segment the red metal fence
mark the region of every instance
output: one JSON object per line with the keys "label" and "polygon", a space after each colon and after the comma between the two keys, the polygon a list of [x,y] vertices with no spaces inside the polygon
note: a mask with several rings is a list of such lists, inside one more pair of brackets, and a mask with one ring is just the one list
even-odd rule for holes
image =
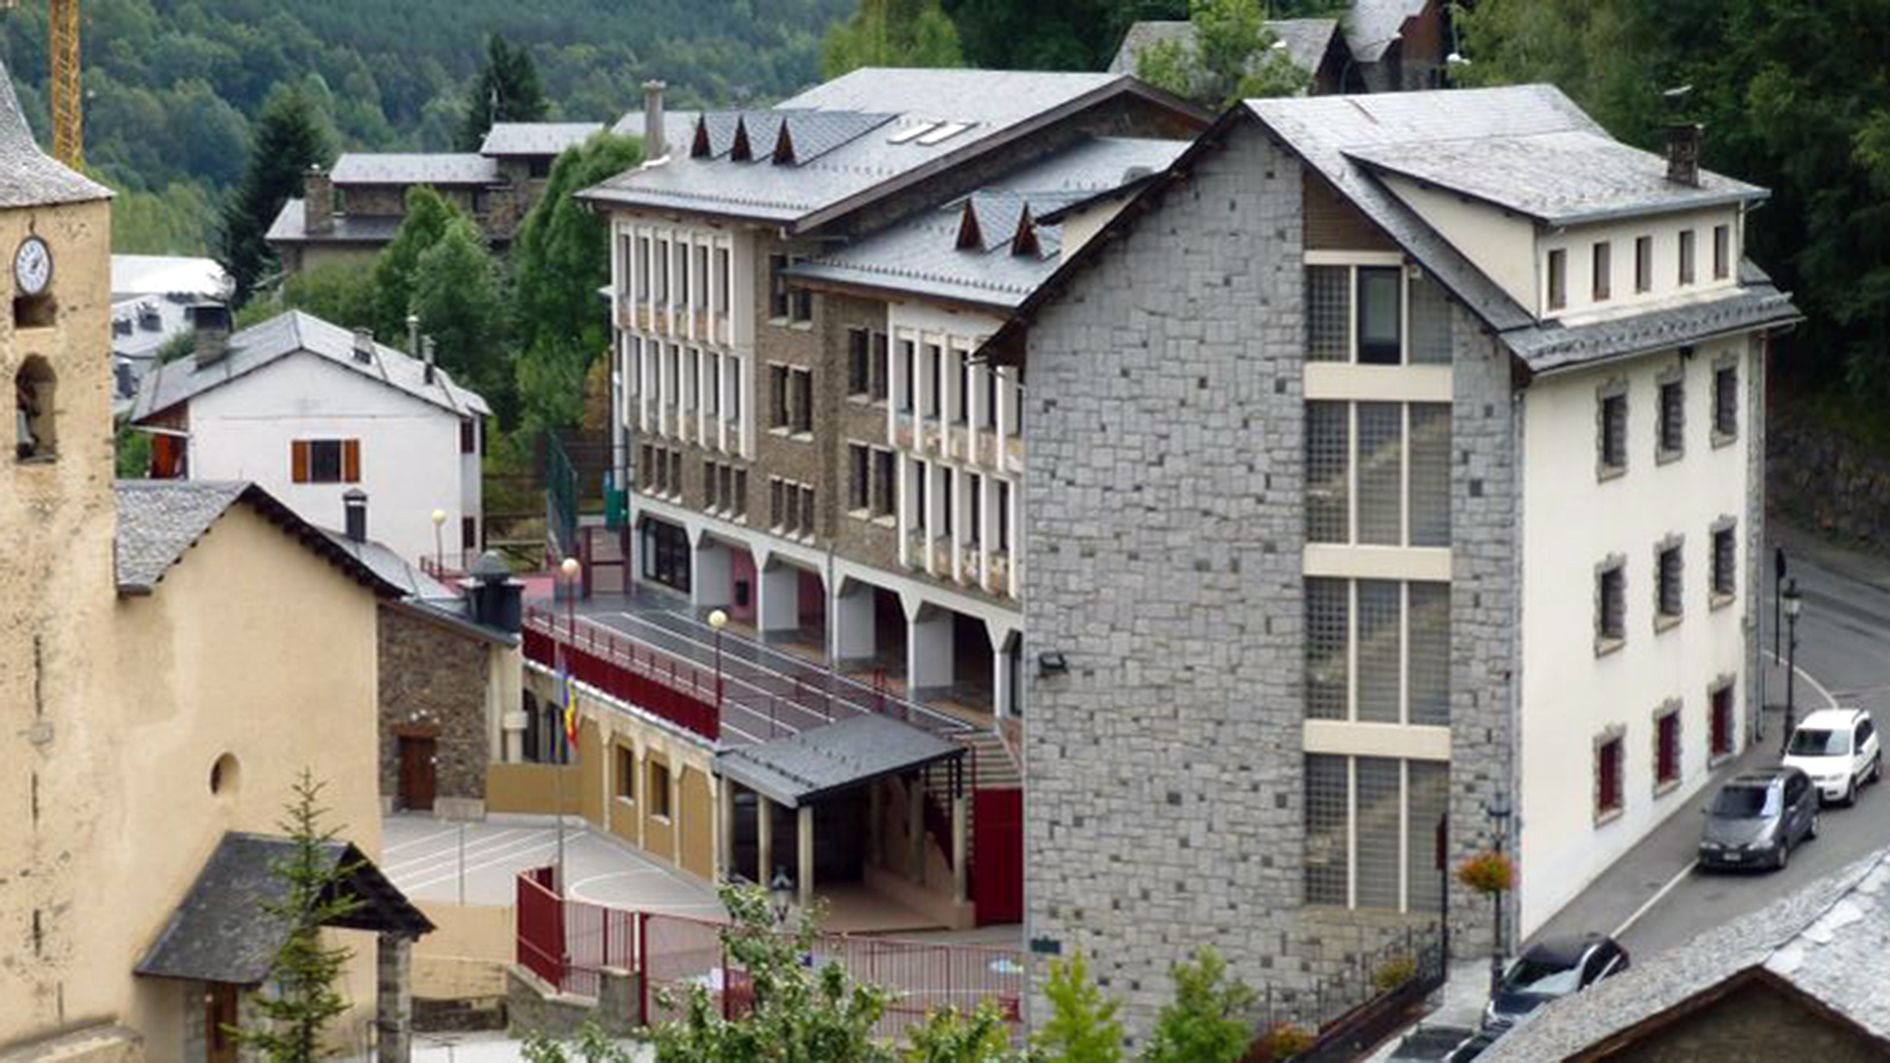
{"label": "red metal fence", "polygon": [[[638,1012],[647,1026],[678,1018],[691,986],[705,987],[723,1015],[737,1014],[749,1005],[746,973],[729,965],[720,936],[725,924],[673,915],[617,909],[558,897],[541,884],[542,876],[529,871],[518,877],[517,962],[560,990],[596,998],[603,986],[599,971],[605,967],[637,972],[641,995]],[[1021,1034],[1021,1001],[1026,983],[1021,950],[827,934],[820,936],[806,962],[816,967],[839,963],[854,982],[880,986],[890,994],[889,1008],[874,1032],[894,1041],[931,1012],[951,1006],[968,1012],[987,1000],[996,1001],[1015,1035]]]}

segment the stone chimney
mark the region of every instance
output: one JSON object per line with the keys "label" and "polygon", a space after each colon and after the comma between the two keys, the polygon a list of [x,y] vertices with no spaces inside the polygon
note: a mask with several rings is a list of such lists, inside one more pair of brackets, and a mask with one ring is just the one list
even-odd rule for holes
{"label": "stone chimney", "polygon": [[332,179],[320,166],[310,166],[305,176],[304,186],[305,218],[305,232],[315,234],[332,233],[334,225],[334,201]]}
{"label": "stone chimney", "polygon": [[344,527],[347,538],[355,543],[365,543],[367,539],[367,511],[368,495],[358,487],[349,490],[343,494],[344,512]]}
{"label": "stone chimney", "polygon": [[469,592],[465,597],[468,619],[480,625],[515,634],[522,630],[522,583],[511,578],[509,567],[501,556],[488,550],[474,564],[469,573]]}
{"label": "stone chimney", "polygon": [[420,342],[423,361],[423,382],[430,385],[436,382],[435,343],[431,336],[423,336]]}
{"label": "stone chimney", "polygon": [[365,364],[372,364],[375,358],[375,350],[374,335],[371,329],[358,328],[353,331],[352,354],[356,361]]}
{"label": "stone chimney", "polygon": [[1672,183],[1695,187],[1700,186],[1699,164],[1703,127],[1697,123],[1683,122],[1668,124],[1667,129],[1666,154],[1668,167],[1667,178]]}
{"label": "stone chimney", "polygon": [[199,368],[215,364],[228,354],[233,318],[228,307],[219,303],[201,303],[188,308],[188,316],[194,330],[193,358]]}
{"label": "stone chimney", "polygon": [[667,158],[669,152],[664,126],[664,94],[667,84],[658,78],[644,82],[645,108],[644,137],[643,142],[645,159],[651,161]]}

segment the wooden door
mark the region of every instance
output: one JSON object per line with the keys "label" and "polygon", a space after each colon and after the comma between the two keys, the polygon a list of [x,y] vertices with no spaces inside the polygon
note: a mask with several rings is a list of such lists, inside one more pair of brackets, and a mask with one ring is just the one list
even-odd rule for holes
{"label": "wooden door", "polygon": [[973,828],[970,883],[975,904],[976,922],[980,926],[1021,922],[1023,914],[1023,790],[1016,788],[976,790],[972,795]]}
{"label": "wooden door", "polygon": [[400,806],[408,810],[431,811],[434,805],[435,789],[435,764],[436,740],[431,738],[404,736],[399,738],[399,792]]}
{"label": "wooden door", "polygon": [[235,1063],[237,1056],[236,1038],[229,1032],[238,1022],[237,1005],[241,987],[223,983],[205,983],[205,1038],[207,1063]]}

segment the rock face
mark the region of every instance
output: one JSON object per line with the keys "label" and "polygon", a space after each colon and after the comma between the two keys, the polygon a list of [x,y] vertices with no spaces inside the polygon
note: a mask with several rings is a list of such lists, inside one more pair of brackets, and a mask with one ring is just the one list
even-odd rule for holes
{"label": "rock face", "polygon": [[1767,427],[1766,486],[1769,510],[1787,521],[1832,536],[1879,548],[1890,547],[1890,455],[1843,435],[1816,420],[1794,414],[1787,405],[1776,406]]}

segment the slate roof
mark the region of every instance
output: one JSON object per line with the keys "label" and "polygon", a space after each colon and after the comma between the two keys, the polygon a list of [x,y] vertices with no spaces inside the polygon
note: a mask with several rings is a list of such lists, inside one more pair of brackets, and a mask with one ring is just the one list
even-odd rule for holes
{"label": "slate roof", "polygon": [[42,153],[19,107],[5,63],[0,63],[0,209],[106,199],[112,196],[111,191]]}
{"label": "slate roof", "polygon": [[[1269,20],[1264,24],[1285,46],[1287,54],[1295,66],[1310,73],[1317,72],[1335,35],[1339,32],[1339,20],[1323,18]],[[1118,50],[1107,69],[1112,73],[1135,74],[1141,53],[1156,42],[1179,41],[1191,47],[1197,36],[1193,22],[1186,20],[1144,20],[1133,23],[1126,32]]]}
{"label": "slate roof", "polygon": [[122,596],[152,595],[168,571],[239,501],[252,507],[291,536],[343,569],[358,582],[384,597],[400,593],[400,588],[344,550],[338,550],[326,536],[255,484],[244,481],[126,480],[115,483],[117,518],[114,547],[117,592]]}
{"label": "slate roof", "polygon": [[1429,0],[1353,0],[1344,26],[1348,44],[1358,62],[1366,63],[1380,60],[1393,42],[1400,38],[1404,22],[1422,11]]}
{"label": "slate roof", "polygon": [[330,175],[335,186],[388,184],[393,185],[483,185],[498,182],[499,176],[496,160],[474,153],[405,154],[399,153],[346,153],[336,160]]}
{"label": "slate roof", "polygon": [[[1126,76],[1095,73],[1043,73],[954,69],[924,70],[864,68],[815,87],[768,110],[707,115],[714,158],[692,158],[686,147],[673,151],[667,163],[630,170],[579,194],[594,201],[738,216],[805,229],[898,188],[906,182],[1019,137],[1068,112],[1119,93],[1136,93],[1187,110],[1189,106]],[[785,166],[769,160],[781,121],[787,121],[798,162]],[[747,131],[755,162],[736,162],[726,156],[738,117]],[[928,145],[923,134],[894,143],[895,137],[947,122],[965,125],[957,134]]]}
{"label": "slate roof", "polygon": [[865,714],[768,742],[720,751],[716,756],[718,773],[793,808],[836,792],[891,774],[910,770],[963,753],[963,748],[916,727],[879,715]]}
{"label": "slate roof", "polygon": [[371,539],[360,542],[351,539],[343,532],[327,528],[317,528],[338,549],[350,555],[384,582],[397,588],[404,598],[456,601],[458,597],[454,591],[426,574],[380,542]]}
{"label": "slate roof", "polygon": [[296,309],[231,335],[227,355],[203,367],[191,356],[165,364],[146,377],[133,408],[133,420],[140,420],[173,407],[207,391],[297,353],[307,353],[394,388],[459,416],[490,414],[490,408],[481,396],[453,382],[445,369],[436,367],[434,383],[424,381],[424,361],[377,342],[373,361],[365,363],[355,358],[353,332]]}
{"label": "slate roof", "polygon": [[1584,992],[1549,1005],[1479,1056],[1480,1063],[1533,1063],[1566,1059],[1628,1028],[1683,1007],[1738,975],[1760,971],[1819,1001],[1890,1048],[1890,982],[1879,976],[1885,955],[1890,953],[1890,850],[1882,850],[1756,912],[1699,935],[1689,943],[1636,963],[1631,969]]}
{"label": "slate roof", "polygon": [[[286,837],[230,832],[224,835],[162,931],[133,968],[137,975],[250,986],[261,983],[290,931],[289,922],[267,908],[286,902],[288,888],[273,866],[295,857],[295,843]],[[355,912],[334,926],[392,934],[414,940],[435,928],[352,843],[329,843],[320,848],[324,868],[352,868],[343,887],[363,903]]]}
{"label": "slate roof", "polygon": [[[665,137],[669,142],[673,150],[687,152],[697,120],[703,112],[695,110],[666,109],[664,120]],[[638,109],[626,113],[611,126],[612,134],[644,138],[646,113]],[[654,157],[656,153],[646,150],[646,157]]]}
{"label": "slate roof", "polygon": [[533,122],[498,122],[491,126],[479,149],[479,154],[487,157],[559,155],[567,148],[580,144],[605,128],[601,122],[577,123]]}
{"label": "slate roof", "polygon": [[[985,189],[916,215],[828,255],[802,262],[788,272],[798,278],[902,292],[1008,309],[1016,306],[1055,271],[1061,260],[1060,211],[1122,189],[1163,170],[1189,145],[1186,141],[1099,137],[1087,139],[999,179]],[[1024,206],[1029,205],[1042,253],[1034,255],[1012,254],[1011,245]],[[975,249],[958,249],[957,238],[967,200],[976,214],[984,245]]]}
{"label": "slate roof", "polygon": [[332,214],[332,228],[327,232],[311,233],[306,230],[306,202],[300,198],[292,198],[286,201],[265,236],[268,243],[288,243],[303,242],[382,245],[391,242],[404,218],[398,215],[363,215],[342,213]]}
{"label": "slate roof", "polygon": [[1666,158],[1623,144],[1604,134],[1574,130],[1520,136],[1497,136],[1411,143],[1378,144],[1347,151],[1348,156],[1378,169],[1420,180],[1514,211],[1553,226],[1581,224],[1652,212],[1711,207],[1766,198],[1765,189],[1703,170],[1698,187],[1668,181]]}
{"label": "slate roof", "polygon": [[209,258],[179,256],[112,254],[111,259],[111,289],[114,300],[141,295],[165,295],[179,293],[215,299],[226,299],[232,291],[232,280],[220,264]]}

